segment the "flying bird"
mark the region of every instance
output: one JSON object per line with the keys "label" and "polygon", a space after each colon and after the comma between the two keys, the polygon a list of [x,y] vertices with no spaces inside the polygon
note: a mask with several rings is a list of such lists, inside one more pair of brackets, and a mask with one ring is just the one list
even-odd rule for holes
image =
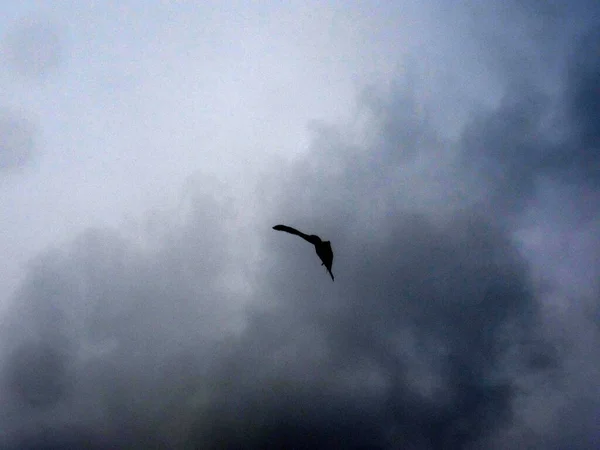
{"label": "flying bird", "polygon": [[318,236],[305,234],[291,227],[284,225],[275,225],[273,229],[290,233],[301,237],[315,246],[316,253],[321,260],[323,265],[325,266],[333,281],[334,280],[334,276],[331,271],[333,259],[333,254],[330,241],[323,241]]}

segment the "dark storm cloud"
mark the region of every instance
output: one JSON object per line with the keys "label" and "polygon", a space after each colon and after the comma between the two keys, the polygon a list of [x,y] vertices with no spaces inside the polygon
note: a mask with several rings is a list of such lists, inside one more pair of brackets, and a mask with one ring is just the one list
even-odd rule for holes
{"label": "dark storm cloud", "polygon": [[[261,229],[268,258],[256,272],[257,283],[241,335],[227,332],[227,307],[233,296],[218,284],[235,243],[223,228],[228,212],[226,203],[197,198],[184,226],[168,222],[158,247],[144,251],[113,233],[95,232],[82,237],[69,248],[50,253],[34,265],[17,299],[8,354],[31,353],[28,342],[41,340],[53,345],[30,366],[17,357],[5,359],[9,379],[23,378],[23,382],[5,384],[13,416],[27,418],[31,411],[72,411],[44,426],[60,431],[78,426],[123,445],[150,440],[172,448],[188,443],[193,448],[391,448],[462,448],[479,443],[512,419],[513,373],[530,370],[526,352],[506,366],[514,353],[528,345],[536,315],[526,267],[503,229],[472,209],[454,210],[441,223],[404,205],[398,198],[419,194],[411,186],[402,187],[403,172],[420,163],[418,158],[397,157],[403,146],[416,145],[415,153],[435,158],[439,140],[416,118],[412,102],[398,97],[378,112],[388,146],[358,147],[343,143],[343,129],[322,128],[309,159],[272,178],[261,187],[279,186],[275,209],[265,212],[267,217],[288,218],[302,229],[305,225],[334,242],[336,282],[332,284],[306,247],[281,238],[267,224]],[[418,124],[411,133],[388,132],[408,117]],[[43,364],[50,368],[45,390],[33,370]],[[26,427],[19,435],[38,440],[36,431]],[[51,399],[42,405],[33,400],[41,395]],[[82,421],[93,409],[95,417]]]}
{"label": "dark storm cloud", "polygon": [[565,155],[560,161],[569,169],[575,171],[577,175],[592,183],[596,189],[600,187],[600,52],[600,32],[597,28],[582,37],[570,59],[568,67],[567,82],[564,98],[567,119],[570,120],[570,144],[572,155]]}
{"label": "dark storm cloud", "polygon": [[[545,92],[529,79],[520,83],[518,73],[513,79],[513,88],[508,90],[499,108],[483,113],[468,125],[459,144],[465,167],[476,173],[487,189],[479,205],[499,222],[515,224],[514,219],[526,217],[525,223],[538,227],[538,233],[557,231],[558,235],[596,234],[600,215],[600,160],[598,126],[600,92],[597,87],[600,70],[599,48],[600,36],[596,27],[582,26],[572,46],[562,53],[561,83],[555,93]],[[548,268],[562,265],[563,285],[554,292],[539,292],[542,299],[555,299],[582,308],[581,315],[560,319],[570,332],[558,332],[552,340],[562,348],[572,348],[568,353],[554,353],[561,361],[561,371],[555,371],[564,382],[577,383],[577,379],[591,380],[598,369],[600,355],[594,350],[577,349],[587,333],[597,333],[597,329],[589,332],[593,317],[587,312],[598,308],[582,306],[591,301],[594,306],[600,296],[595,280],[600,276],[595,256],[600,250],[597,239],[588,237],[584,249],[576,250],[577,242],[571,241],[555,254],[546,253],[538,258],[541,266]],[[572,390],[564,386],[543,393],[559,397],[568,407],[555,412],[561,425],[560,431],[547,429],[538,438],[538,445],[547,448],[593,448],[598,436],[589,411],[598,405],[598,397],[581,388]],[[579,284],[596,286],[582,295]],[[547,246],[553,246],[551,234],[543,238]],[[598,17],[598,7],[587,14]]]}
{"label": "dark storm cloud", "polygon": [[360,248],[351,261],[338,263],[340,288],[327,288],[319,270],[298,274],[296,251],[281,252],[279,245],[271,244],[271,276],[262,297],[274,296],[275,309],[255,316],[238,347],[215,377],[222,381],[213,404],[200,421],[198,447],[217,448],[225,443],[227,448],[330,448],[337,445],[348,448],[465,448],[511,418],[512,386],[499,366],[506,351],[527,338],[526,326],[531,325],[530,310],[533,306],[521,262],[500,232],[475,218],[462,217],[440,230],[421,217],[404,219],[396,215],[387,219],[390,235],[381,243],[367,233],[348,235],[342,226],[333,232],[337,248]]}
{"label": "dark storm cloud", "polygon": [[64,33],[57,25],[47,20],[28,20],[14,26],[2,40],[2,48],[3,58],[8,67],[21,76],[37,79],[43,78],[59,67],[65,59],[65,44]]}
{"label": "dark storm cloud", "polygon": [[520,213],[535,193],[536,185],[542,178],[558,183],[587,185],[594,190],[598,190],[600,178],[600,120],[600,92],[599,88],[600,58],[597,50],[600,43],[600,33],[596,29],[582,37],[571,54],[567,54],[566,75],[559,98],[543,93],[531,82],[519,83],[509,89],[499,107],[476,118],[467,127],[458,148],[463,153],[465,166],[477,173],[487,188],[489,206],[502,214]]}
{"label": "dark storm cloud", "polygon": [[[297,244],[266,235],[269,260],[265,288],[258,296],[274,309],[253,314],[248,328],[214,377],[221,381],[213,392],[215,399],[201,416],[195,433],[199,448],[309,448],[403,448],[462,448],[483,443],[494,431],[511,423],[517,376],[557,367],[552,344],[541,341],[537,331],[537,301],[533,296],[528,267],[517,252],[504,225],[486,210],[472,208],[467,198],[440,222],[412,209],[407,198],[421,195],[417,187],[402,183],[424,160],[437,158],[445,145],[417,114],[411,97],[399,92],[398,97],[382,100],[373,112],[382,133],[364,148],[344,143],[344,131],[335,127],[320,128],[311,156],[262,189],[265,194],[284,189],[275,223],[283,216],[292,225],[334,241],[336,284],[329,284],[310,251]],[[420,178],[434,177],[438,174],[421,173]],[[404,125],[404,132],[393,132]]]}
{"label": "dark storm cloud", "polygon": [[69,382],[65,366],[66,358],[57,347],[48,342],[25,344],[15,350],[8,360],[8,366],[11,370],[6,375],[5,381],[17,396],[21,400],[33,407],[45,407],[56,403],[64,396]]}
{"label": "dark storm cloud", "polygon": [[26,437],[22,439],[14,446],[6,447],[7,450],[56,450],[75,449],[106,450],[115,449],[115,443],[109,441],[102,436],[97,436],[83,429],[76,427],[65,427],[58,429],[38,430]]}
{"label": "dark storm cloud", "polygon": [[0,172],[13,169],[18,169],[24,167],[31,161],[36,149],[36,145],[37,131],[35,125],[28,119],[21,114],[12,110],[0,108]]}
{"label": "dark storm cloud", "polygon": [[[228,303],[228,294],[219,291],[220,276],[225,267],[230,244],[212,211],[225,212],[226,208],[209,201],[199,201],[197,205],[207,209],[202,213],[191,211],[185,228],[173,227],[148,254],[111,231],[90,231],[66,248],[49,252],[33,264],[2,330],[3,342],[2,396],[5,400],[5,439],[23,449],[21,440],[37,442],[56,436],[44,445],[59,447],[69,439],[71,429],[78,435],[103,436],[113,442],[105,448],[131,448],[131,442],[139,443],[149,439],[156,444],[165,432],[172,443],[178,438],[163,431],[185,426],[185,403],[199,387],[197,381],[205,368],[216,357],[214,340],[221,335],[228,322],[223,305]],[[47,418],[40,424],[32,419],[41,415]],[[49,430],[40,434],[40,427]]]}
{"label": "dark storm cloud", "polygon": [[[208,195],[194,197],[183,224],[166,217],[159,239],[139,247],[117,233],[105,231],[88,232],[71,245],[40,257],[32,266],[1,331],[4,414],[0,418],[5,440],[22,448],[57,448],[86,445],[101,448],[137,447],[192,448],[384,448],[443,449],[483,448],[520,420],[515,401],[527,399],[520,380],[562,369],[564,355],[544,335],[530,269],[513,243],[511,224],[501,218],[501,213],[518,214],[534,196],[536,176],[566,178],[596,186],[593,132],[593,68],[577,61],[592,47],[585,45],[573,55],[562,102],[554,102],[547,94],[515,81],[499,107],[472,118],[458,142],[444,142],[416,111],[414,97],[400,90],[383,99],[369,94],[364,105],[373,119],[372,137],[354,142],[344,127],[320,126],[307,158],[269,174],[257,188],[257,204],[268,203],[260,223],[239,233],[260,237],[264,255],[252,276],[255,282],[247,300],[227,287],[229,266],[252,264],[244,260],[245,239],[232,240],[228,230],[235,215],[226,199],[217,202]],[[335,284],[329,280],[311,249],[299,240],[281,238],[270,226],[282,222],[333,241]],[[547,437],[535,441],[548,447],[590,442],[590,421],[581,420],[550,442]],[[232,323],[233,305],[248,301],[241,332]],[[583,406],[571,404],[564,410],[582,418],[592,401]],[[448,148],[460,153],[459,163],[445,167]],[[557,117],[568,118],[555,135],[549,125]],[[502,448],[520,448],[520,441],[509,441]]]}

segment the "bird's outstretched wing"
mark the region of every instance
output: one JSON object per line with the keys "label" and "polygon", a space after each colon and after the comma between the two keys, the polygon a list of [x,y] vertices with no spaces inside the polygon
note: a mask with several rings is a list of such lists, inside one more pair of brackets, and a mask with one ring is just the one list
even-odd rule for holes
{"label": "bird's outstretched wing", "polygon": [[309,242],[314,244],[314,243],[309,237],[309,236],[291,227],[284,225],[277,225],[272,228],[279,231],[282,231],[296,235],[301,237]]}

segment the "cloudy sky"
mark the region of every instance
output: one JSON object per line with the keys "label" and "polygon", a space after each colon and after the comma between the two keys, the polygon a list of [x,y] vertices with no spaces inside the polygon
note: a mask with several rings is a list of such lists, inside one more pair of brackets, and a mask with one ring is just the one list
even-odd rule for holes
{"label": "cloudy sky", "polygon": [[[597,1],[331,2],[230,2],[66,1],[5,3],[0,24],[0,302],[0,446],[11,449],[108,448],[166,448],[557,449],[596,449],[600,444],[600,308],[600,5]],[[328,277],[310,244],[270,228],[281,222],[333,242],[335,283]]]}

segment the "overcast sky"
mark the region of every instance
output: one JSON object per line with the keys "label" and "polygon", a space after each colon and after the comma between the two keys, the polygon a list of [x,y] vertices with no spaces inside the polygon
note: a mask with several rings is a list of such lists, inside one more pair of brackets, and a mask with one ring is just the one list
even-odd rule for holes
{"label": "overcast sky", "polygon": [[[597,1],[333,2],[232,2],[66,1],[4,3],[0,17],[0,223],[0,446],[11,449],[108,448],[196,448],[551,449],[596,449],[600,444],[600,82],[600,5]],[[308,243],[270,228],[280,222],[332,241],[334,283]]]}

